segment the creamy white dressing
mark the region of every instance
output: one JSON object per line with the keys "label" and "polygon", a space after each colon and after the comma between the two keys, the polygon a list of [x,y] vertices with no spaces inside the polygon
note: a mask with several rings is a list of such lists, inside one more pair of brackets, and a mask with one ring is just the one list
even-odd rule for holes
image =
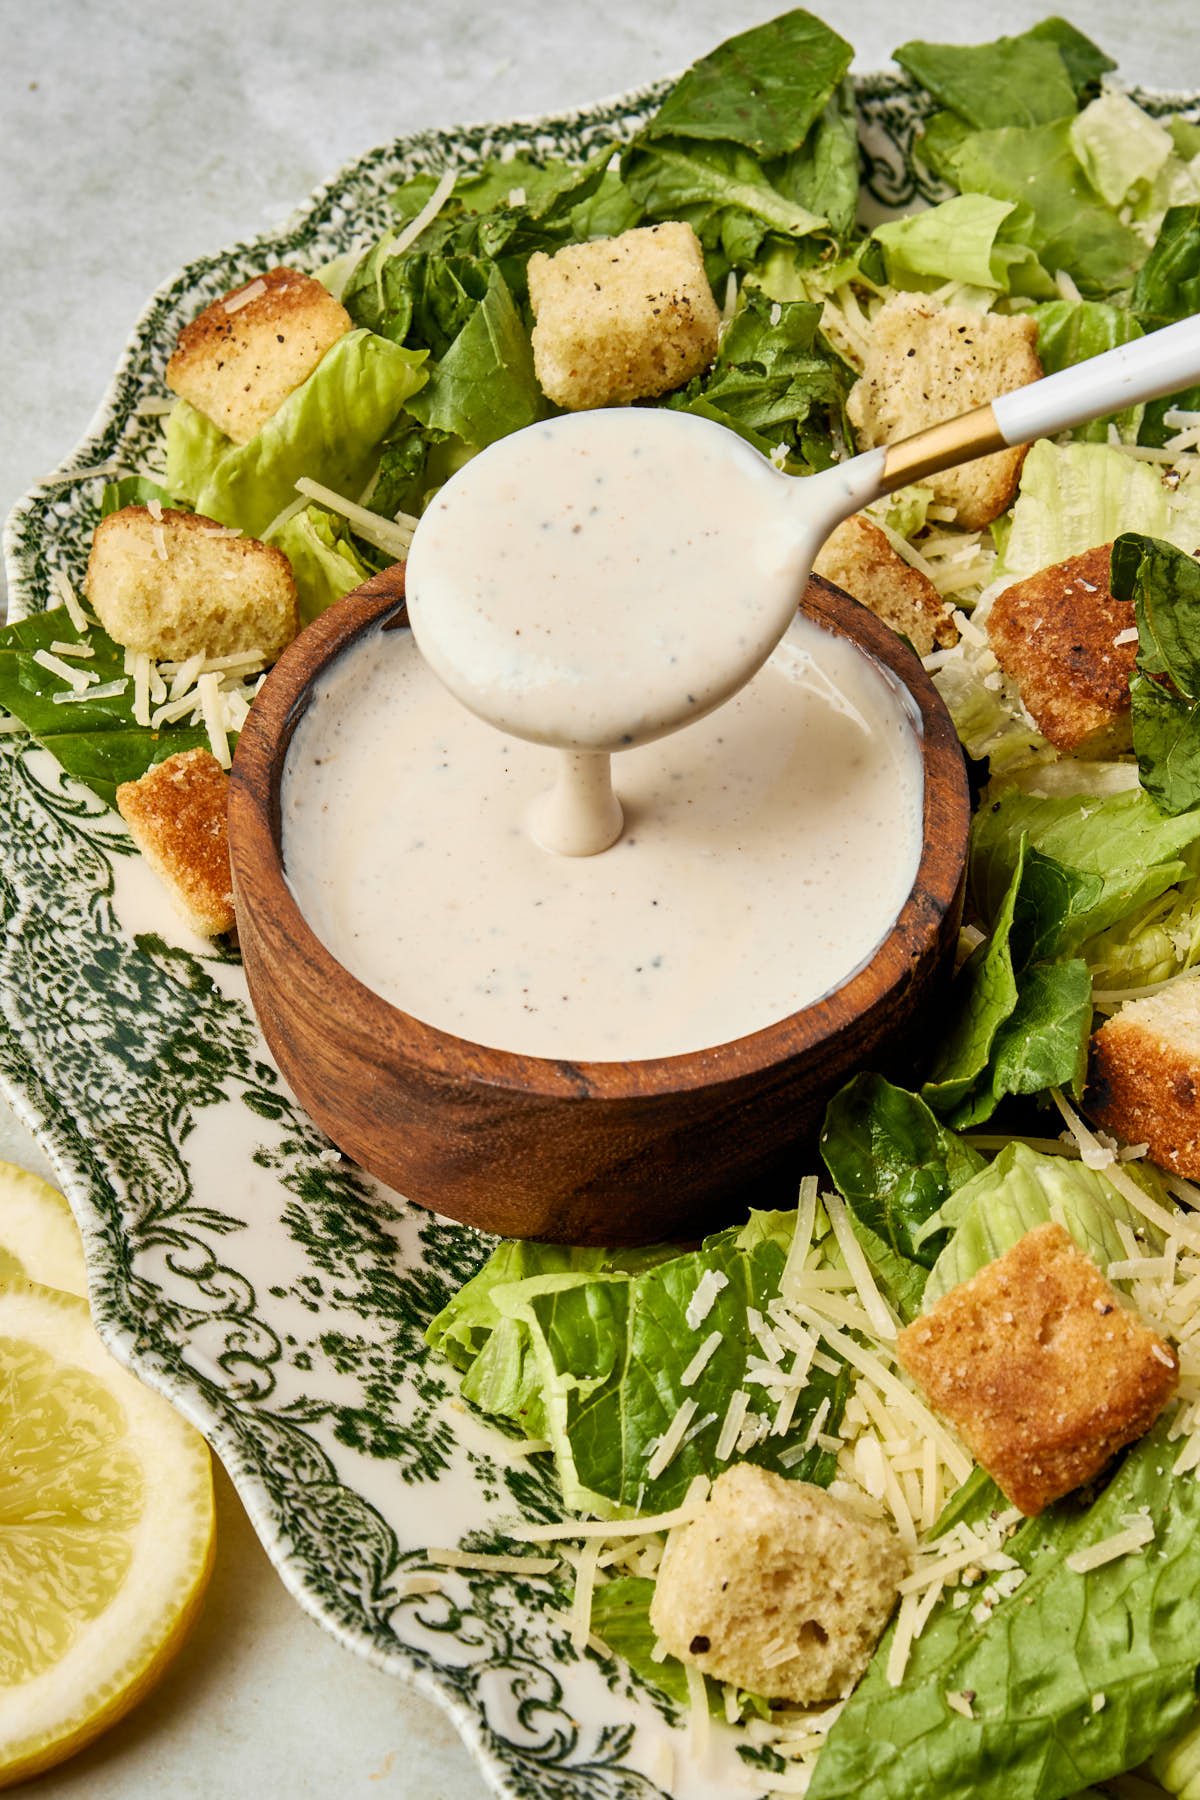
{"label": "creamy white dressing", "polygon": [[879,492],[882,450],[803,480],[783,475],[732,431],[711,421],[668,409],[622,408],[569,414],[505,437],[469,462],[444,486],[419,522],[406,568],[409,617],[421,649],[445,685],[468,707],[506,733],[579,751],[614,751],[650,741],[717,707],[762,665],[794,615],[814,554],[837,522]]}
{"label": "creamy white dressing", "polygon": [[920,749],[907,702],[871,660],[846,641],[799,618],[766,666],[732,701],[687,729],[616,757],[615,770],[626,822],[624,834],[606,854],[581,860],[547,855],[528,830],[530,810],[552,785],[556,752],[495,730],[458,705],[430,671],[407,630],[373,631],[343,655],[317,682],[289,751],[282,796],[284,868],[301,910],[323,944],[357,977],[407,1013],[441,1029],[496,1048],[574,1060],[642,1059],[711,1047],[779,1020],[841,984],[881,944],[911,889],[919,861],[923,789]]}

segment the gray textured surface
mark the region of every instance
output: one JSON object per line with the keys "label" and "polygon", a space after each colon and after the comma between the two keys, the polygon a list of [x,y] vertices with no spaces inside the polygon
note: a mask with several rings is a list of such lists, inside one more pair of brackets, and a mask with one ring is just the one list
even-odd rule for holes
{"label": "gray textured surface", "polygon": [[[0,515],[34,479],[65,459],[88,425],[133,321],[153,287],[192,257],[281,221],[318,181],[373,144],[424,126],[565,109],[679,69],[722,37],[781,8],[748,0],[643,1],[511,0],[503,7],[449,0],[418,6],[363,0],[353,8],[308,0],[204,0],[189,10],[116,0],[101,8],[84,0],[0,0]],[[435,1707],[355,1661],[303,1617],[273,1575],[227,1482],[219,1490],[222,1539],[212,1597],[196,1634],[162,1687],[129,1720],[82,1757],[24,1790],[50,1800],[213,1800],[218,1797],[422,1796],[426,1800],[477,1800],[485,1788]],[[1200,16],[1193,0],[1082,0],[1069,15],[1119,57],[1124,78],[1150,85],[1200,88]],[[842,0],[825,11],[858,48],[858,68],[883,67],[893,44],[911,35],[968,41],[1022,27],[1053,9],[1048,0],[1010,0],[1005,9],[934,0],[910,8],[878,0]],[[0,1121],[0,1155],[35,1161],[29,1142]]]}

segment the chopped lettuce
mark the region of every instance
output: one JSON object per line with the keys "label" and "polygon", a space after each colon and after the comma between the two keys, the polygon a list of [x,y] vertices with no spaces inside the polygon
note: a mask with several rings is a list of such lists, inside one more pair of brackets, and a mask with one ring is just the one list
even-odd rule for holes
{"label": "chopped lettuce", "polygon": [[[764,1316],[778,1288],[795,1221],[795,1213],[752,1214],[749,1224],[717,1234],[689,1253],[639,1252],[632,1266],[599,1252],[535,1245],[504,1245],[429,1327],[429,1341],[466,1368],[462,1392],[484,1411],[551,1442],[566,1506],[600,1514],[658,1511],[679,1503],[694,1475],[721,1472],[713,1452],[731,1395],[747,1381],[747,1363],[758,1354],[749,1315],[752,1308]],[[804,1390],[789,1432],[746,1448],[746,1458],[802,1479],[825,1481],[833,1474],[833,1460],[816,1445],[796,1462],[780,1463],[780,1454],[800,1442],[823,1399],[839,1418],[847,1382],[817,1370]],[[647,1465],[685,1400],[696,1403],[690,1434],[664,1469],[652,1476]],[[706,1339],[715,1332],[719,1340],[713,1355],[686,1390],[681,1376]],[[703,1279],[712,1303],[694,1326],[686,1317]],[[774,1411],[760,1388],[750,1385],[750,1415]]]}
{"label": "chopped lettuce", "polygon": [[687,71],[623,156],[621,179],[648,219],[684,219],[692,224],[705,247],[713,279],[728,267],[746,268],[771,242],[804,240],[847,230],[853,218],[851,184],[856,155],[852,99],[844,81],[852,55],[851,46],[809,13],[797,9],[731,39]]}
{"label": "chopped lettuce", "polygon": [[698,413],[731,427],[765,453],[783,444],[796,468],[825,467],[833,460],[834,426],[843,429],[845,399],[851,382],[850,373],[818,335],[820,307],[806,302],[770,302],[756,290],[747,290],[743,304],[724,334],[713,368],[671,399],[672,407]]}
{"label": "chopped lettuce", "polygon": [[361,584],[375,572],[356,547],[346,523],[323,508],[309,504],[272,533],[270,541],[286,555],[291,565],[299,599],[301,623],[306,625],[327,607]]}
{"label": "chopped lettuce", "polygon": [[1139,641],[1136,671],[1130,683],[1134,744],[1142,786],[1167,814],[1189,813],[1200,805],[1200,584],[1200,566],[1193,556],[1145,535],[1131,533],[1117,539],[1112,558],[1112,585],[1115,596],[1135,602]]}
{"label": "chopped lettuce", "polygon": [[924,211],[876,226],[872,236],[883,247],[889,284],[901,288],[932,288],[949,280],[1002,294],[1049,295],[1057,290],[1022,236],[1028,217],[1014,201],[997,199],[985,194],[961,194]]}
{"label": "chopped lettuce", "polygon": [[[1065,1157],[1038,1152],[1015,1139],[985,1168],[956,1190],[926,1224],[930,1234],[951,1233],[928,1276],[922,1304],[926,1311],[948,1291],[1012,1248],[1025,1233],[1051,1221],[1064,1226],[1079,1247],[1103,1269],[1127,1255],[1117,1222],[1146,1239],[1149,1255],[1161,1250],[1161,1237],[1101,1173]],[[1139,1176],[1150,1185],[1153,1198],[1169,1207],[1169,1199],[1150,1171]]]}
{"label": "chopped lettuce", "polygon": [[145,506],[156,500],[161,506],[171,508],[177,505],[176,499],[161,485],[145,477],[131,476],[107,483],[104,488],[101,505],[101,518],[129,506]]}
{"label": "chopped lettuce", "polygon": [[530,337],[499,267],[493,268],[484,294],[443,356],[429,367],[428,380],[407,406],[413,417],[436,432],[460,438],[478,449],[539,420],[549,409],[535,375]]}
{"label": "chopped lettuce", "polygon": [[[890,1687],[886,1670],[894,1623],[830,1732],[807,1791],[810,1800],[909,1800],[914,1793],[956,1800],[1052,1800],[1131,1768],[1177,1731],[1193,1712],[1200,1643],[1194,1628],[1195,1591],[1200,1581],[1200,1482],[1171,1476],[1170,1414],[1125,1457],[1107,1488],[1090,1505],[1070,1496],[1022,1525],[1004,1547],[1026,1573],[1017,1591],[998,1599],[985,1622],[943,1597],[914,1647],[901,1685]],[[1148,1549],[1119,1557],[1082,1577],[1068,1568],[1068,1557],[1121,1531],[1128,1516],[1144,1511],[1154,1520],[1155,1538]],[[947,1703],[948,1693],[972,1695],[967,1717]]]}
{"label": "chopped lettuce", "polygon": [[1090,890],[1076,887],[1064,916],[1058,953],[1074,953],[1096,934],[1119,922],[1190,874],[1180,852],[1200,838],[1200,810],[1178,818],[1167,818],[1150,797],[1137,788],[1106,796],[1087,794],[1035,795],[1011,786],[987,795],[973,823],[968,885],[973,907],[985,920],[997,912],[1029,848],[1070,871],[1098,878],[1099,886]]}
{"label": "chopped lettuce", "polygon": [[964,193],[984,194],[1021,204],[1028,210],[1025,240],[1048,272],[1066,271],[1086,297],[1103,297],[1129,288],[1146,252],[1142,239],[1096,193],[1078,161],[1070,138],[1071,121],[1063,117],[1053,122],[971,132],[945,127],[927,131],[922,152],[938,171]]}
{"label": "chopped lettuce", "polygon": [[[1200,203],[1171,206],[1165,215],[1155,243],[1134,284],[1131,308],[1147,332],[1200,312]],[[1164,422],[1165,413],[1175,407],[1187,411],[1200,410],[1200,384],[1148,403],[1140,440],[1151,445],[1161,445],[1171,434]],[[1124,522],[1153,533],[1155,527],[1139,520]]]}
{"label": "chopped lettuce", "polygon": [[998,901],[988,937],[974,950],[954,981],[949,1022],[921,1097],[956,1129],[987,1119],[1005,1095],[1035,1094],[1051,1086],[1080,1086],[1084,1075],[1092,1016],[1090,975],[1083,960],[1054,961],[1063,937],[1062,909],[1074,906],[1078,888],[1066,872],[1019,840],[1006,887]]}
{"label": "chopped lettuce", "polygon": [[185,401],[180,401],[169,418],[167,440],[167,485],[201,513],[259,538],[296,497],[295,481],[303,475],[355,500],[374,471],[381,443],[401,408],[425,383],[425,352],[410,352],[365,330],[354,330],[337,340],[314,370],[246,444],[236,445]]}
{"label": "chopped lettuce", "polygon": [[1200,504],[1183,490],[1173,493],[1164,486],[1156,469],[1110,445],[1076,442],[1061,446],[1043,438],[1034,443],[1025,460],[1004,560],[1005,574],[1017,580],[1115,538],[1131,528],[1191,550],[1200,540]]}
{"label": "chopped lettuce", "polygon": [[155,730],[138,725],[133,716],[133,680],[126,679],[123,693],[107,698],[56,702],[53,695],[70,692],[68,683],[33,660],[38,651],[48,651],[52,642],[86,642],[95,652],[84,666],[99,678],[100,689],[124,678],[124,651],[99,626],[90,628],[85,639],[75,630],[64,609],[53,609],[0,628],[0,708],[19,720],[35,739],[55,756],[62,767],[113,806],[118,785],[139,778],[153,765],[175,753],[209,744],[205,729],[178,724]]}
{"label": "chopped lettuce", "polygon": [[931,1268],[941,1246],[927,1224],[949,1197],[983,1167],[983,1159],[942,1124],[918,1096],[894,1085],[876,1073],[858,1074],[834,1096],[827,1108],[821,1134],[821,1152],[833,1180],[857,1220],[900,1255]]}
{"label": "chopped lettuce", "polygon": [[1118,208],[1137,187],[1150,184],[1174,154],[1174,144],[1169,132],[1125,95],[1110,88],[1094,100],[1075,118],[1070,128],[1070,143],[1093,188],[1110,207]]}
{"label": "chopped lettuce", "polygon": [[975,130],[1042,125],[1075,114],[1078,100],[1072,74],[1057,42],[1033,32],[976,45],[938,44],[921,41],[906,42],[894,52],[895,60],[942,104]]}

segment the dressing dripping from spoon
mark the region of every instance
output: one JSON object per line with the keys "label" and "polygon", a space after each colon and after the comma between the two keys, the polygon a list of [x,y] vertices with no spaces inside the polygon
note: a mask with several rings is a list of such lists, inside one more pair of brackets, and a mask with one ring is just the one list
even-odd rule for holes
{"label": "dressing dripping from spoon", "polygon": [[670,408],[603,409],[565,415],[505,437],[474,458],[443,487],[418,524],[407,565],[406,588],[411,627],[426,661],[457,700],[502,732],[560,749],[558,780],[532,811],[529,828],[544,849],[571,856],[601,853],[620,837],[623,817],[611,778],[611,755],[677,730],[722,704],[755,675],[787,631],[819,547],[842,520],[889,492],[927,475],[1183,388],[1200,378],[1200,315],[999,397],[990,404],[802,479],[786,476],[725,426]]}

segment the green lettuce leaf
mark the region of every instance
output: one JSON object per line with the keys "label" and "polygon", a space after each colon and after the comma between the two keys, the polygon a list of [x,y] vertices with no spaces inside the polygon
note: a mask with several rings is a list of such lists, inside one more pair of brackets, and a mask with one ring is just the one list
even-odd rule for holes
{"label": "green lettuce leaf", "polygon": [[[467,1369],[462,1392],[482,1409],[552,1443],[565,1505],[595,1512],[657,1511],[678,1503],[694,1475],[719,1473],[713,1451],[731,1394],[744,1384],[748,1361],[759,1354],[748,1319],[751,1308],[764,1315],[776,1294],[796,1215],[752,1214],[749,1225],[710,1237],[696,1252],[637,1252],[641,1266],[623,1270],[602,1252],[579,1252],[538,1245],[504,1246],[430,1328],[430,1341]],[[765,1439],[747,1452],[749,1459],[805,1480],[829,1480],[835,1463],[816,1446],[797,1462],[784,1466],[779,1455],[801,1440],[822,1399],[840,1416],[848,1380],[817,1371],[801,1396],[790,1433]],[[685,1400],[695,1401],[697,1430],[657,1479],[646,1476],[647,1462]],[[726,1277],[707,1315],[694,1329],[685,1314],[705,1273]],[[709,1362],[686,1391],[680,1377],[705,1339],[715,1330],[722,1341]],[[774,1409],[760,1388],[751,1384],[752,1412]]]}
{"label": "green lettuce leaf", "polygon": [[[1005,1147],[994,1161],[957,1190],[927,1222],[930,1234],[951,1234],[929,1274],[922,1305],[928,1311],[943,1295],[1013,1247],[1025,1233],[1051,1221],[1061,1225],[1102,1270],[1127,1256],[1117,1222],[1146,1239],[1149,1254],[1158,1254],[1162,1238],[1100,1172],[1065,1157],[1040,1153],[1017,1139]],[[1170,1206],[1169,1198],[1149,1173],[1154,1198]]]}
{"label": "green lettuce leaf", "polygon": [[935,1111],[954,1120],[955,1110],[965,1106],[970,1111],[970,1095],[987,1071],[997,1030],[1016,1008],[1018,991],[1010,938],[1023,869],[1025,843],[1018,845],[1009,883],[996,909],[990,936],[974,950],[955,979],[950,1022],[940,1042],[931,1075],[922,1089],[922,1097]]}
{"label": "green lettuce leaf", "polygon": [[730,38],[692,66],[672,89],[643,133],[646,139],[676,138],[727,140],[743,146],[759,159],[778,157],[798,148],[847,74],[854,48],[811,13],[798,9]]}
{"label": "green lettuce leaf", "polygon": [[297,589],[301,623],[307,624],[326,608],[368,579],[375,571],[356,548],[346,523],[319,506],[308,505],[272,533],[270,541],[286,555],[291,565]]}
{"label": "green lettuce leaf", "polygon": [[[1147,332],[1200,312],[1200,204],[1193,203],[1168,208],[1149,256],[1138,273],[1132,295],[1132,309]],[[1164,414],[1171,409],[1200,410],[1200,383],[1147,404],[1139,441],[1160,447],[1173,432],[1164,424]],[[1139,529],[1155,529],[1139,522]]]}
{"label": "green lettuce leaf", "polygon": [[833,460],[833,422],[841,422],[852,375],[817,336],[821,307],[805,302],[774,302],[752,288],[723,337],[713,368],[673,397],[670,405],[728,424],[767,453],[782,442],[802,466],[825,467]]}
{"label": "green lettuce leaf", "polygon": [[781,193],[827,221],[831,233],[840,240],[851,231],[857,215],[859,192],[859,153],[856,110],[852,83],[845,80],[837,90],[802,144],[769,167],[772,178]]}
{"label": "green lettuce leaf", "polygon": [[591,1620],[592,1631],[614,1651],[625,1659],[644,1682],[666,1694],[680,1708],[687,1708],[690,1696],[684,1665],[672,1655],[656,1661],[653,1655],[658,1637],[650,1623],[649,1611],[655,1587],[654,1579],[629,1576],[621,1576],[597,1586],[594,1591]]}
{"label": "green lettuce leaf", "polygon": [[1042,125],[1076,113],[1077,91],[1058,43],[1043,35],[1027,33],[977,45],[937,44],[920,41],[905,42],[894,53],[895,60],[944,107],[950,109],[974,130]]}
{"label": "green lettuce leaf", "polygon": [[1004,558],[1004,574],[1019,579],[1134,530],[1178,544],[1183,550],[1194,548],[1199,518],[1184,490],[1175,495],[1164,487],[1156,469],[1111,445],[1077,442],[1061,445],[1042,438],[1033,445],[1025,460]]}
{"label": "green lettuce leaf", "polygon": [[1141,238],[1098,197],[1079,164],[1070,139],[1070,121],[1062,117],[1054,122],[979,131],[952,140],[947,133],[927,132],[923,154],[935,156],[940,169],[963,193],[979,193],[1023,204],[1028,209],[1027,242],[1048,272],[1068,271],[1086,297],[1102,297],[1129,287],[1145,253]]}
{"label": "green lettuce leaf", "polygon": [[729,266],[741,267],[753,261],[768,235],[797,240],[828,229],[828,219],[788,197],[771,179],[763,165],[739,144],[718,142],[699,144],[688,138],[657,137],[650,142],[638,138],[622,159],[622,177],[629,192],[648,219],[680,219],[691,223],[706,250],[720,253]]}
{"label": "green lettuce leaf", "polygon": [[903,288],[930,288],[950,280],[1006,294],[1017,292],[1031,295],[1056,292],[1053,283],[1020,235],[1025,217],[1014,201],[996,199],[984,194],[961,194],[909,217],[877,225],[872,235],[883,247],[889,284]]}
{"label": "green lettuce leaf", "polygon": [[1091,102],[1070,125],[1070,140],[1076,156],[1095,190],[1110,207],[1118,208],[1138,185],[1151,183],[1175,151],[1169,132],[1125,95],[1110,89]]}
{"label": "green lettuce leaf", "polygon": [[1167,818],[1150,797],[1136,788],[1102,798],[1091,794],[1040,796],[1009,787],[997,794],[989,793],[973,821],[968,884],[972,906],[984,920],[997,912],[1020,864],[1032,849],[1061,867],[1098,879],[1100,887],[1072,885],[1067,895],[1055,954],[1077,951],[1087,940],[1171,888],[1191,872],[1179,853],[1200,838],[1200,811],[1187,817]]}
{"label": "green lettuce leaf", "polygon": [[87,642],[96,652],[85,664],[103,686],[124,677],[124,650],[97,626],[83,636],[73,627],[64,609],[54,609],[0,628],[0,707],[17,719],[67,770],[113,807],[117,787],[144,774],[151,766],[180,751],[209,745],[206,730],[186,725],[168,726],[156,731],[138,725],[133,717],[133,678],[128,679],[124,694],[113,698],[56,704],[53,695],[70,691],[69,684],[34,661],[35,654],[56,642]]}
{"label": "green lettuce leaf", "polygon": [[177,500],[163,486],[142,476],[133,476],[106,483],[103,492],[101,506],[101,518],[128,506],[147,506],[153,499],[164,507],[173,508],[177,506]]}
{"label": "green lettuce leaf", "polygon": [[982,1158],[939,1121],[919,1096],[897,1087],[875,1073],[858,1074],[834,1096],[827,1107],[820,1140],[821,1154],[838,1189],[854,1217],[899,1256],[931,1269],[941,1244],[927,1229],[927,1221],[940,1210],[953,1192],[985,1166]]}
{"label": "green lettuce leaf", "polygon": [[1200,806],[1200,581],[1200,566],[1192,556],[1146,535],[1131,533],[1119,537],[1114,545],[1111,582],[1115,597],[1134,600],[1139,636],[1137,668],[1130,685],[1134,744],[1142,786],[1166,813],[1177,816]]}
{"label": "green lettuce leaf", "polygon": [[498,266],[493,268],[483,297],[441,359],[429,367],[427,383],[407,404],[411,415],[431,430],[463,439],[469,445],[481,448],[544,417],[548,407],[535,375],[530,337]]}
{"label": "green lettuce leaf", "polygon": [[1116,62],[1067,20],[1051,16],[1037,23],[1022,35],[1031,40],[1052,43],[1059,52],[1079,103],[1091,97],[1099,88],[1103,76],[1117,67]]}
{"label": "green lettuce leaf", "polygon": [[381,443],[404,403],[425,384],[424,352],[409,352],[365,330],[354,330],[337,340],[315,369],[245,445],[234,444],[184,401],[178,402],[167,425],[168,486],[205,515],[259,538],[295,497],[295,481],[303,475],[355,500],[374,470]]}
{"label": "green lettuce leaf", "polygon": [[[910,1800],[914,1793],[946,1800],[1052,1800],[1131,1768],[1180,1727],[1193,1710],[1200,1649],[1194,1598],[1200,1579],[1200,1483],[1171,1477],[1170,1416],[1130,1452],[1099,1499],[1084,1507],[1069,1497],[1020,1527],[1005,1548],[1026,1571],[1026,1580],[981,1623],[943,1598],[914,1646],[902,1684],[891,1689],[885,1670],[894,1625],[885,1636],[866,1675],[833,1726],[808,1789],[809,1800]],[[1067,1567],[1067,1557],[1122,1530],[1125,1517],[1144,1509],[1155,1522],[1155,1540],[1147,1552],[1118,1558],[1081,1578]],[[973,1694],[971,1719],[949,1707],[947,1693]]]}

